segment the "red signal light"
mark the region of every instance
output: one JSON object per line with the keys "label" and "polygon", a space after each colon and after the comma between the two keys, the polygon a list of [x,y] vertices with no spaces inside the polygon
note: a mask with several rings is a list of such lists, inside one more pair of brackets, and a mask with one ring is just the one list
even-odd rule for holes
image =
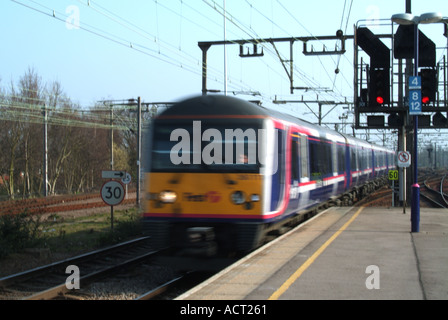
{"label": "red signal light", "polygon": [[430,102],[430,98],[427,96],[423,96],[422,99],[422,103],[426,104]]}
{"label": "red signal light", "polygon": [[380,96],[377,96],[376,101],[378,104],[383,104],[384,102],[384,98]]}

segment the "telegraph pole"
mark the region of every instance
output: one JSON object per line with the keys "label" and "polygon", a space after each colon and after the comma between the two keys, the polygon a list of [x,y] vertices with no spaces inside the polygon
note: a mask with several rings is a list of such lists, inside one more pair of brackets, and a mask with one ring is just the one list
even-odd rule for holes
{"label": "telegraph pole", "polygon": [[110,166],[111,170],[114,170],[114,161],[113,142],[113,104],[111,104],[110,107],[110,130],[111,128],[110,137]]}
{"label": "telegraph pole", "polygon": [[140,188],[141,188],[140,184],[141,168],[141,144],[142,140],[141,131],[141,98],[139,95],[138,100],[137,121],[137,132],[138,130],[137,139],[137,179],[136,184],[137,188],[136,193],[136,203],[137,207],[140,207]]}
{"label": "telegraph pole", "polygon": [[47,106],[45,105],[44,104],[43,113],[44,128],[43,133],[44,138],[43,159],[43,193],[44,197],[48,197],[48,137],[47,133],[48,131],[48,125],[47,110]]}
{"label": "telegraph pole", "polygon": [[[170,102],[151,102],[147,103],[141,101],[140,95],[137,100],[133,99],[123,100],[106,100],[100,101],[105,105],[110,104],[110,115],[111,137],[111,170],[114,171],[113,148],[113,125],[114,121],[113,110],[113,106],[136,106],[138,110],[132,110],[129,112],[136,112],[137,122],[137,133],[136,142],[137,140],[136,161],[137,166],[136,175],[136,206],[140,207],[141,199],[141,179],[142,157],[142,106],[147,106],[146,112],[149,112],[148,105],[170,105],[174,103]],[[135,135],[135,131],[130,128],[130,131]]]}
{"label": "telegraph pole", "polygon": [[[224,95],[227,95],[227,51],[226,44],[224,44]],[[227,20],[226,13],[226,0],[223,0],[224,12],[224,19],[223,23],[224,27],[224,41],[228,40],[227,39],[226,32],[226,18]]]}

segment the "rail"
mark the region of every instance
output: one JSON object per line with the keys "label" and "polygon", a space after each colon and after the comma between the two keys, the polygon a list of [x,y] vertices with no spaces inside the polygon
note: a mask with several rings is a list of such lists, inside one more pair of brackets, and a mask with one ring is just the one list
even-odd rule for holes
{"label": "rail", "polygon": [[149,291],[141,295],[134,300],[150,300],[160,296],[161,295],[165,293],[171,288],[178,284],[179,282],[183,281],[186,275],[181,275],[183,276],[178,277],[167,282],[161,285],[156,288]]}
{"label": "rail", "polygon": [[[61,212],[102,207],[107,207],[108,205],[103,202],[98,192],[93,194],[75,195],[53,196],[46,198],[39,198],[19,200],[0,201],[0,216],[6,214],[17,214],[25,212],[29,214],[37,214]],[[122,204],[131,204],[135,203],[135,191],[128,192],[128,198],[123,201]]]}
{"label": "rail", "polygon": [[66,285],[67,274],[65,272],[67,266],[72,265],[76,265],[83,271],[85,275],[79,279],[85,286],[99,278],[109,274],[114,273],[125,267],[141,262],[158,253],[158,251],[151,250],[147,241],[149,237],[143,237],[91,252],[71,258],[9,276],[0,279],[0,295],[7,298],[36,300],[43,299],[52,299],[70,291]]}
{"label": "rail", "polygon": [[446,205],[447,209],[448,207],[448,201],[445,196],[447,196],[448,198],[448,195],[444,193],[443,189],[443,185],[446,178],[448,174],[445,174],[441,180],[440,187],[440,193],[443,200]]}
{"label": "rail", "polygon": [[[442,190],[436,190],[432,188],[429,184],[429,179],[424,180],[424,185],[427,191],[431,194],[443,199],[442,201],[437,200],[427,195],[422,192],[421,191],[420,196],[430,202],[435,206],[441,208],[448,208],[448,204],[445,200],[443,196],[443,192],[440,191]],[[443,180],[442,178],[442,182],[443,184]]]}

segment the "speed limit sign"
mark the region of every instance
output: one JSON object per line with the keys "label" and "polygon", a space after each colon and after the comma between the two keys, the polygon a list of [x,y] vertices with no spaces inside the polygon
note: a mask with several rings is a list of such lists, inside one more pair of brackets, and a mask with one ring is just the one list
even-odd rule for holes
{"label": "speed limit sign", "polygon": [[123,200],[125,196],[125,190],[123,186],[119,181],[112,180],[103,184],[101,191],[101,196],[103,201],[107,204],[111,206],[114,206],[120,204]]}
{"label": "speed limit sign", "polygon": [[397,180],[399,179],[398,170],[389,170],[388,172],[388,176],[389,180]]}

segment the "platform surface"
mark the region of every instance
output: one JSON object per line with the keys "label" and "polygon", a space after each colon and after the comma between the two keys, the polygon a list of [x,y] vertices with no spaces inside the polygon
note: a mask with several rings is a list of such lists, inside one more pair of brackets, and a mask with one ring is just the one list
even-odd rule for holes
{"label": "platform surface", "polygon": [[305,223],[254,252],[176,299],[181,300],[246,300],[347,299],[412,299],[419,300],[448,299],[448,210],[420,208],[420,229],[418,233],[411,232],[410,208],[403,214],[403,208],[367,207],[338,207],[326,210]]}

